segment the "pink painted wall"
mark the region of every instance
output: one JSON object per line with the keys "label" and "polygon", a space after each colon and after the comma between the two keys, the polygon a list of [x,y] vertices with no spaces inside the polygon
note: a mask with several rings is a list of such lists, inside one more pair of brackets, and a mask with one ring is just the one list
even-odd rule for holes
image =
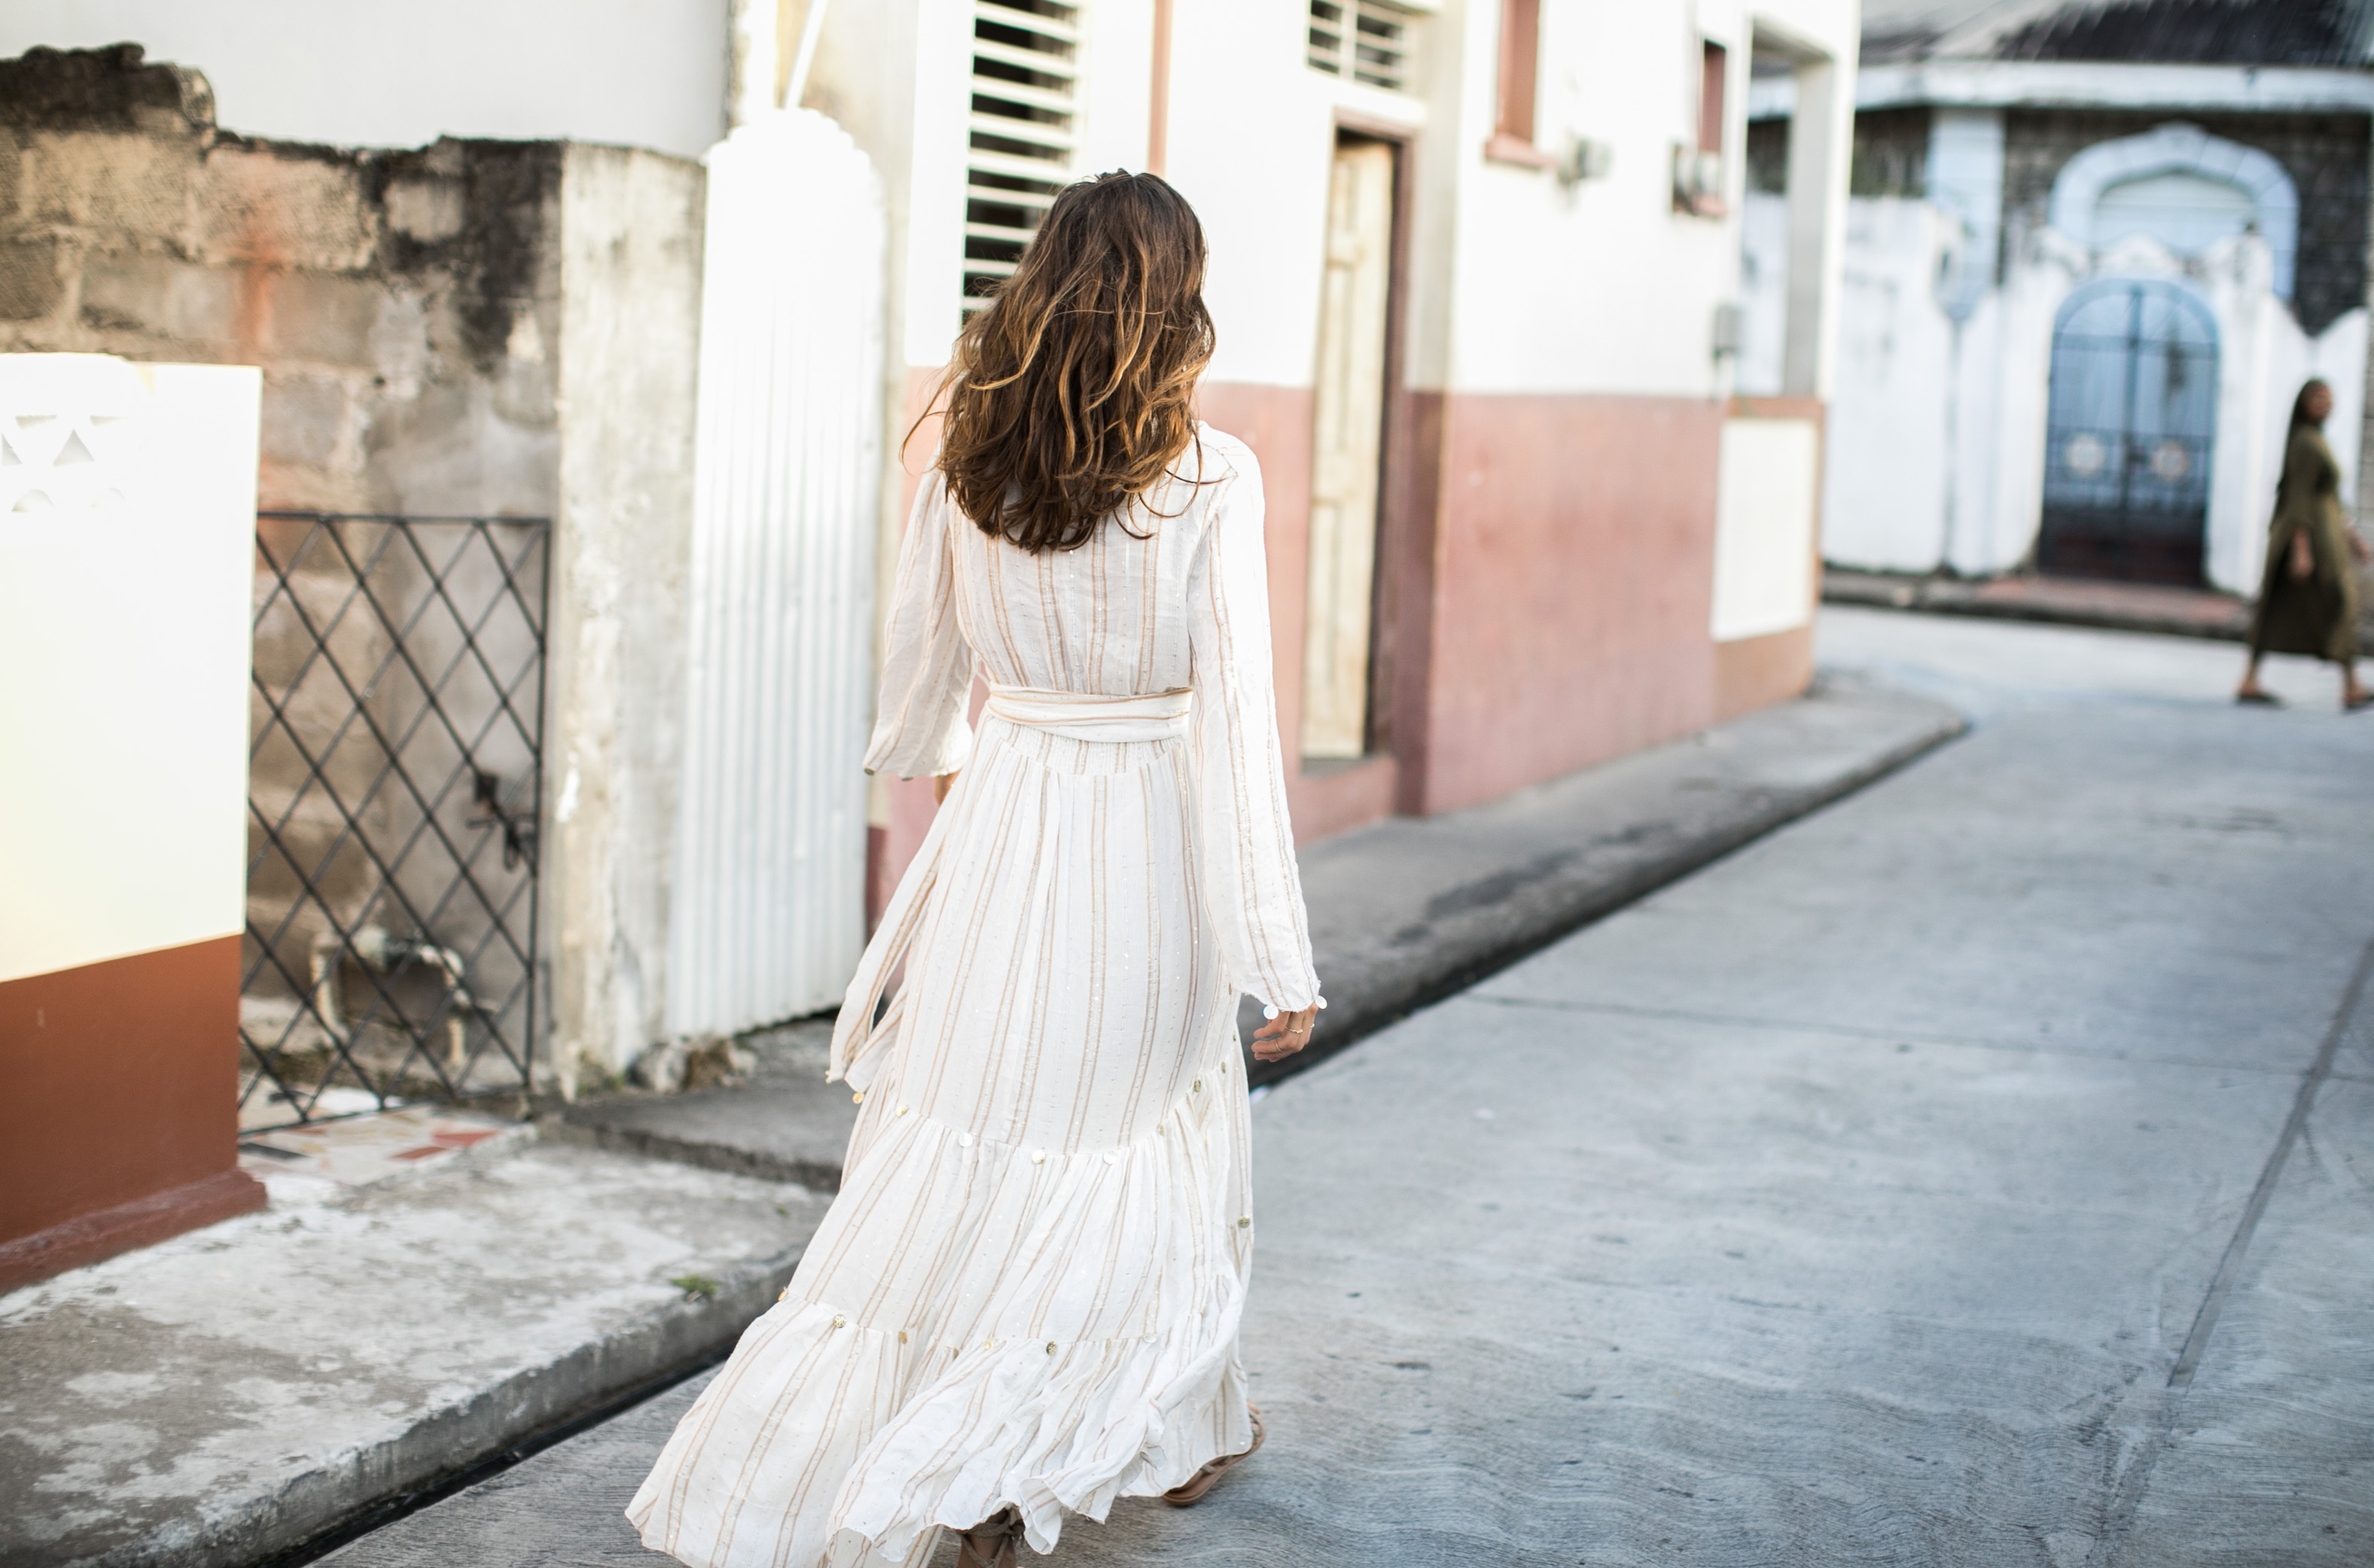
{"label": "pink painted wall", "polygon": [[1709,627],[1722,405],[1712,401],[1646,396],[1453,394],[1446,399],[1425,713],[1427,759],[1413,805],[1426,813],[1464,807],[1691,731],[1713,720],[1717,669]]}

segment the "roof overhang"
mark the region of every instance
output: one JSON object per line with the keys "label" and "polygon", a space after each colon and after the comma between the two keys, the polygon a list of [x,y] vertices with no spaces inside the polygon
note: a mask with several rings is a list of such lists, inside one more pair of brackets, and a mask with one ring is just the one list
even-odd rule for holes
{"label": "roof overhang", "polygon": [[[2261,112],[2345,111],[2374,112],[2374,72],[2341,68],[2134,64],[2093,62],[1931,61],[1866,66],[1856,74],[1857,110],[1935,106],[1980,108],[2004,107]],[[1793,111],[1794,81],[1785,76],[1752,82],[1747,113],[1751,119],[1784,118]]]}

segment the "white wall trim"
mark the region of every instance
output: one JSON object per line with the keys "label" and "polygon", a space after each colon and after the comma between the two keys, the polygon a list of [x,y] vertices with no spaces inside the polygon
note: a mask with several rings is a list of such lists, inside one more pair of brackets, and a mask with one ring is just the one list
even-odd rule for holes
{"label": "white wall trim", "polygon": [[2095,248],[2094,219],[2097,204],[2109,187],[2132,179],[2167,172],[2190,172],[2240,188],[2252,197],[2258,208],[2260,234],[2267,245],[2273,266],[2273,292],[2286,300],[2293,293],[2298,228],[2298,198],[2293,181],[2278,161],[2264,152],[2214,136],[2191,124],[2172,123],[2138,135],[2097,143],[2071,158],[2055,179],[2048,211],[2051,226],[2089,249]]}
{"label": "white wall trim", "polygon": [[[1971,107],[2058,107],[2210,111],[2374,111],[2374,74],[2345,69],[2074,62],[1933,61],[1866,66],[1857,74],[1857,110],[1935,105]],[[1793,83],[1784,76],[1760,80],[1750,90],[1748,113],[1751,119],[1786,117],[1793,108]]]}

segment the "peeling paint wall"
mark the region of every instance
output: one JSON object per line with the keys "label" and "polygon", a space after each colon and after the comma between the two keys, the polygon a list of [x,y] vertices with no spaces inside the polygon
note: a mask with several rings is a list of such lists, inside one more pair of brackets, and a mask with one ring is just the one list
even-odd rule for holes
{"label": "peeling paint wall", "polygon": [[559,340],[561,419],[546,772],[552,785],[546,897],[553,935],[554,1059],[568,1084],[620,1071],[663,1035],[687,633],[704,184],[699,167],[630,149],[570,146],[563,169],[558,263],[565,310]]}

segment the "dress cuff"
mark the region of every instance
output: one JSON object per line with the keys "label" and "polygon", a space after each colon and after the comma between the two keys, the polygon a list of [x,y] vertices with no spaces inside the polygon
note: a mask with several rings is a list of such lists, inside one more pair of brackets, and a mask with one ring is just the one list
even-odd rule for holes
{"label": "dress cuff", "polygon": [[890,770],[905,780],[928,776],[934,777],[958,772],[970,759],[975,738],[971,725],[960,715],[934,747],[899,750],[885,747],[868,754],[864,768],[869,776]]}

